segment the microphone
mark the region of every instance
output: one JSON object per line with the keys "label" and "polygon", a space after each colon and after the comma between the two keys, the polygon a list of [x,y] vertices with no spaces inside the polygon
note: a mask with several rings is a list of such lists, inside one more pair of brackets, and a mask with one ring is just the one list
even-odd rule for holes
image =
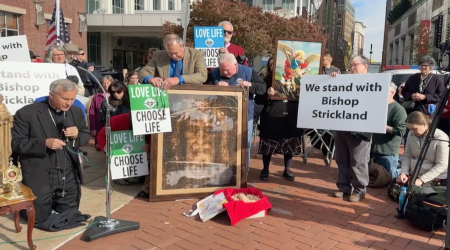
{"label": "microphone", "polygon": [[[64,118],[63,121],[63,125],[64,129],[66,129],[70,127],[75,127],[75,125],[73,119]],[[67,145],[69,138],[66,137],[65,141]]]}

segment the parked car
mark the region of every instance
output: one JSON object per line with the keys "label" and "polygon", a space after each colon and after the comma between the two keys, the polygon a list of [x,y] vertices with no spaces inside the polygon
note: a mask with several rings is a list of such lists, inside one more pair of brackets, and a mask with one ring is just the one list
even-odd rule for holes
{"label": "parked car", "polygon": [[123,75],[114,69],[110,67],[106,67],[101,65],[95,65],[95,69],[103,76],[107,75],[111,75],[113,78],[119,80],[119,81],[123,81]]}
{"label": "parked car", "polygon": [[[395,83],[398,86],[403,83],[407,81],[408,78],[414,74],[419,73],[420,73],[420,70],[416,69],[400,69],[396,70],[388,70],[381,72],[384,73],[391,73],[392,75],[392,79],[391,81]],[[433,70],[432,72],[433,74],[437,74],[438,76],[443,78],[446,87],[448,84],[448,77],[450,73],[448,72],[443,73],[438,71],[439,70]]]}
{"label": "parked car", "polygon": [[[396,70],[387,70],[381,73],[391,73],[392,75],[392,79],[391,81],[395,83],[398,87],[401,84],[406,82],[410,76],[414,75],[412,74],[420,73],[420,70],[416,69],[400,69]],[[431,74],[436,74],[438,77],[442,77],[444,82],[445,86],[448,86],[449,82],[449,78],[450,72],[446,72],[444,73],[437,70],[433,70]],[[397,92],[394,97],[395,100],[400,101],[399,97]]]}

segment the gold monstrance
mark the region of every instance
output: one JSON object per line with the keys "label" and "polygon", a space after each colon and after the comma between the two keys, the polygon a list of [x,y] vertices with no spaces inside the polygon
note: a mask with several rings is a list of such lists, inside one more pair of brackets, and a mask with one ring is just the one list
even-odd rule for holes
{"label": "gold monstrance", "polygon": [[18,163],[18,166],[13,165],[12,157],[11,159],[10,157],[10,162],[8,167],[7,168],[3,170],[3,179],[2,179],[4,187],[4,193],[0,194],[3,198],[8,199],[14,199],[23,197],[23,193],[21,189],[19,183],[23,180],[22,173],[20,166],[20,163]]}
{"label": "gold monstrance", "polygon": [[2,182],[0,186],[0,197],[7,199],[14,199],[18,198],[23,197],[22,192],[20,187],[20,183],[22,180],[22,174],[19,162],[17,166],[13,165],[12,158],[10,158],[11,153],[11,131],[13,119],[6,106],[3,102],[3,96],[0,94],[0,160],[0,169],[2,178],[0,179]]}

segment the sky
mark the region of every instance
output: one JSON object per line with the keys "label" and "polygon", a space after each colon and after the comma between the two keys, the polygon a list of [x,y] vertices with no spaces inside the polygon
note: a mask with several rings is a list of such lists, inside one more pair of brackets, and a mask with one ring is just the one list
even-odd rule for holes
{"label": "sky", "polygon": [[355,21],[359,21],[363,23],[366,27],[364,37],[364,55],[368,57],[370,56],[370,44],[373,43],[373,49],[372,60],[381,61],[382,57],[383,42],[384,30],[385,10],[386,6],[386,0],[351,0],[351,1],[355,8]]}

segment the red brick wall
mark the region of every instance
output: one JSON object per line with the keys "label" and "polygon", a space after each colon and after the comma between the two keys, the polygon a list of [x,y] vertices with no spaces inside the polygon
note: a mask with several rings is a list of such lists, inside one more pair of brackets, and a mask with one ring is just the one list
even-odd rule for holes
{"label": "red brick wall", "polygon": [[[39,58],[43,61],[44,57],[45,47],[47,39],[46,35],[47,31],[47,24],[35,26],[36,16],[34,5],[34,1],[28,0],[1,0],[1,3],[10,6],[26,9],[26,15],[19,15],[19,29],[20,35],[26,35],[27,37],[29,49],[42,57]],[[63,11],[64,18],[72,18],[72,23],[68,24],[69,34],[71,41],[80,48],[87,49],[87,36],[86,32],[80,33],[78,32],[79,28],[79,23],[78,12],[86,13],[86,0],[60,0],[61,7]],[[45,13],[51,15],[55,4],[55,0],[42,0]]]}

